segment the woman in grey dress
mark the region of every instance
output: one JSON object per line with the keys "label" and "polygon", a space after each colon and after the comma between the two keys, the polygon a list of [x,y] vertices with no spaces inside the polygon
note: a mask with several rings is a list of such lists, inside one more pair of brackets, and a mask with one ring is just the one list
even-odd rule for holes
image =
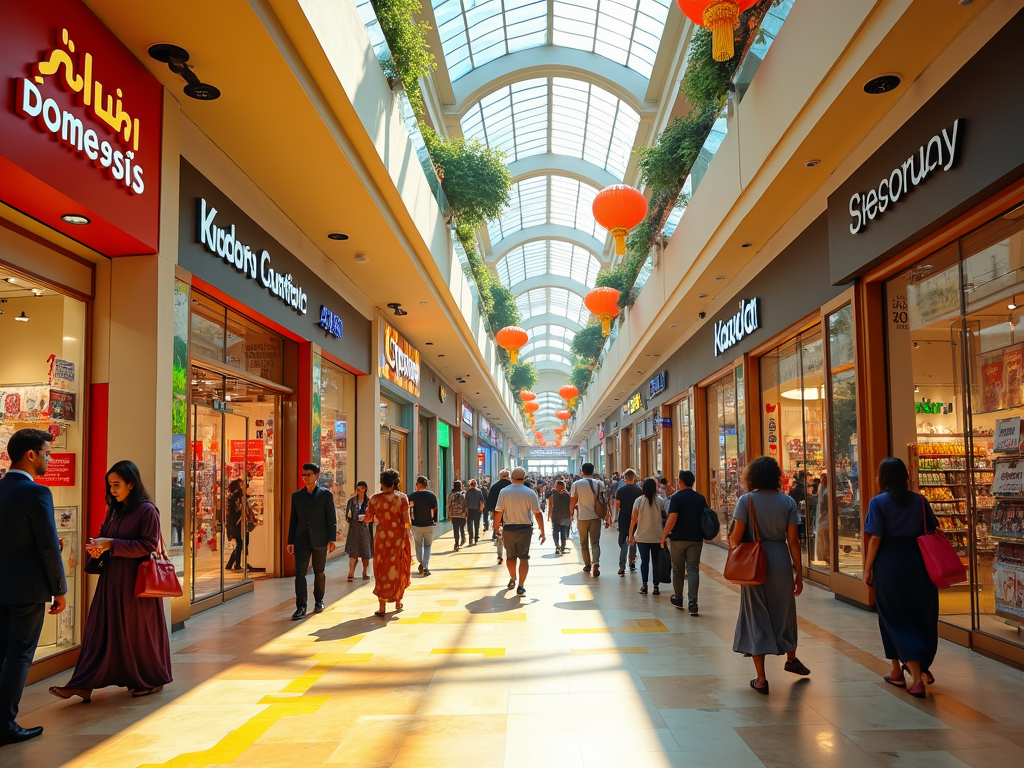
{"label": "woman in grey dress", "polygon": [[734,526],[730,536],[730,548],[742,542],[754,540],[748,524],[753,510],[759,536],[767,556],[767,579],[765,585],[741,586],[739,613],[735,633],[733,651],[752,657],[757,675],[749,684],[758,693],[769,694],[769,686],[765,672],[765,656],[787,654],[785,670],[798,675],[808,675],[811,671],[800,662],[796,655],[798,631],[795,597],[801,593],[803,586],[800,566],[799,515],[797,506],[791,497],[781,492],[782,471],[774,458],[760,457],[752,462],[746,471],[744,481],[748,492],[738,500],[734,513]]}
{"label": "woman in grey dress", "polygon": [[366,481],[358,481],[355,487],[355,495],[348,500],[346,507],[346,519],[349,524],[345,546],[345,552],[349,557],[349,570],[347,581],[353,582],[357,561],[362,558],[362,577],[364,581],[369,578],[368,571],[369,562],[373,557],[373,535],[371,524],[364,522],[364,517],[368,507],[367,485]]}

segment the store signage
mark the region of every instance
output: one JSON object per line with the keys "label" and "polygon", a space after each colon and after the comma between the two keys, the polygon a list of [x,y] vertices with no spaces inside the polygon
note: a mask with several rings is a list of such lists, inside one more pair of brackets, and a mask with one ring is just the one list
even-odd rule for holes
{"label": "store signage", "polygon": [[77,393],[51,389],[49,394],[50,400],[50,417],[53,421],[68,422],[75,422],[77,419]]}
{"label": "store signage", "polygon": [[1020,496],[1024,490],[1024,462],[1010,461],[996,461],[991,492],[992,496]]}
{"label": "store signage", "polygon": [[337,315],[326,306],[321,305],[320,318],[317,325],[328,333],[336,338],[343,338],[344,334],[342,318]]}
{"label": "store signage", "polygon": [[671,418],[663,418],[661,424],[662,428],[671,428],[672,426],[672,422]]}
{"label": "store signage", "polygon": [[667,385],[667,372],[661,372],[650,380],[649,385],[649,398],[653,398],[665,390]]}
{"label": "store signage", "polygon": [[598,426],[598,440],[603,440],[605,436],[605,422],[600,422]]}
{"label": "store signage", "polygon": [[[158,248],[162,105],[162,86],[80,1],[50,0],[45,3],[6,3],[0,33],[0,68],[5,109],[0,110],[0,197],[12,205],[108,255],[152,253]],[[62,214],[77,213],[91,220],[85,227],[62,222]]]}
{"label": "store signage", "polygon": [[197,198],[196,203],[196,240],[211,253],[222,258],[249,279],[259,281],[267,290],[300,314],[305,315],[308,309],[308,298],[304,290],[294,283],[291,273],[283,274],[272,269],[270,252],[262,248],[258,254],[248,245],[236,240],[236,228],[234,222],[227,228],[218,226],[215,222],[218,211],[203,198]]}
{"label": "store signage", "polygon": [[640,393],[636,393],[627,401],[626,408],[629,414],[631,415],[644,409],[644,403]]}
{"label": "store signage", "polygon": [[419,352],[386,321],[381,318],[382,336],[381,361],[379,376],[393,383],[418,398],[420,394],[420,367]]}
{"label": "store signage", "polygon": [[76,453],[50,453],[46,473],[37,479],[40,484],[50,487],[70,487],[75,485],[76,463]]}
{"label": "store signage", "polygon": [[539,447],[530,447],[529,458],[569,458],[569,448]]}
{"label": "store signage", "polygon": [[438,395],[440,402],[444,403],[448,396],[448,391],[445,386],[441,385],[439,388]]}
{"label": "store signage", "polygon": [[253,462],[264,462],[264,440],[230,440],[230,460],[232,463]]}
{"label": "store signage", "polygon": [[464,423],[471,427],[473,426],[474,420],[473,409],[463,403],[462,412],[462,419]]}
{"label": "store signage", "polygon": [[716,322],[714,330],[714,355],[718,356],[755,331],[759,328],[758,299],[754,298],[749,300],[741,299],[739,303],[739,312],[726,320]]}
{"label": "store signage", "polygon": [[75,383],[75,363],[73,362],[54,357],[52,363],[52,380],[57,380],[71,383]]}
{"label": "store signage", "polygon": [[993,452],[998,453],[1015,453],[1019,451],[1020,445],[1021,417],[1014,417],[1005,419],[998,419],[995,424]]}
{"label": "store signage", "polygon": [[938,415],[953,413],[953,407],[952,403],[938,403],[927,400],[923,400],[915,403],[915,413],[920,414],[929,414]]}
{"label": "store signage", "polygon": [[767,439],[769,450],[769,456],[777,459],[779,450],[778,417],[778,411],[779,405],[776,403],[765,403],[766,417]]}
{"label": "store signage", "polygon": [[936,170],[948,171],[957,164],[962,136],[962,119],[955,119],[950,128],[944,128],[933,136],[878,183],[875,189],[870,189],[866,193],[856,192],[850,197],[849,204],[850,223],[849,228],[851,234],[856,235],[866,229],[868,222],[880,217],[892,205],[918,185],[923,183]]}

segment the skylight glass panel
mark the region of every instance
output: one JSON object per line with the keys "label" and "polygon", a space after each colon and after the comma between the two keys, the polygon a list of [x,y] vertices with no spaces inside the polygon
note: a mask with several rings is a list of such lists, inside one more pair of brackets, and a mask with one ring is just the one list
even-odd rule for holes
{"label": "skylight glass panel", "polygon": [[510,191],[510,205],[499,219],[489,221],[487,226],[492,245],[497,241],[524,228],[543,224],[547,222],[548,194],[548,177],[538,177],[524,180],[513,185]]}
{"label": "skylight glass panel", "polygon": [[517,297],[517,303],[524,319],[538,315],[547,314],[553,314],[584,326],[589,313],[583,304],[583,297],[575,293],[562,288],[549,287],[531,290]]}
{"label": "skylight glass panel", "polygon": [[468,139],[477,139],[494,149],[504,152],[508,163],[527,157],[545,153],[547,149],[548,115],[548,79],[541,78],[522,81],[498,89],[485,97],[468,111],[461,121],[462,134]]}
{"label": "skylight glass panel", "polygon": [[506,54],[547,44],[547,0],[432,0],[435,20],[442,45],[442,50],[451,80],[455,81],[472,70]]}
{"label": "skylight glass panel", "polygon": [[558,154],[565,154],[583,158],[611,172],[621,178],[625,172],[639,125],[639,115],[618,98],[597,86],[581,81],[562,78],[552,78],[552,93],[551,152]]}
{"label": "skylight glass panel", "polygon": [[556,275],[570,278],[593,288],[601,264],[588,249],[563,241],[557,240],[538,240],[527,243],[512,250],[501,259],[495,267],[500,281],[507,287],[514,289],[517,284],[525,280],[546,275]]}
{"label": "skylight glass panel", "polygon": [[646,78],[650,78],[667,17],[670,0],[553,0],[553,44],[595,53],[630,68]]}
{"label": "skylight glass panel", "polygon": [[597,234],[599,226],[593,217],[592,208],[593,202],[599,190],[585,183],[565,177],[552,177],[550,195],[550,223],[573,227],[593,236]]}

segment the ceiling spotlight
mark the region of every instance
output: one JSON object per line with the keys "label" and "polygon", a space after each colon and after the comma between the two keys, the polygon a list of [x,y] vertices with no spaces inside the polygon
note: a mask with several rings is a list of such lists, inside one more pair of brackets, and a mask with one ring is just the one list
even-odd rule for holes
{"label": "ceiling spotlight", "polygon": [[[347,234],[338,232],[332,232],[327,235],[328,239],[336,241],[345,241],[349,239],[349,237]],[[358,254],[357,259],[358,261]]]}
{"label": "ceiling spotlight", "polygon": [[677,326],[677,324],[674,324],[674,323],[670,325],[670,328],[676,328]]}
{"label": "ceiling spotlight", "polygon": [[920,389],[918,385],[915,385],[914,391],[915,393],[919,393],[920,391]]}
{"label": "ceiling spotlight", "polygon": [[716,276],[715,279],[717,281],[724,281],[724,276]]}
{"label": "ceiling spotlight", "polygon": [[432,346],[435,344],[432,342],[426,342],[425,345],[428,346]]}
{"label": "ceiling spotlight", "polygon": [[428,304],[428,302],[424,301],[420,301],[422,302],[419,302],[421,306],[427,306]]}
{"label": "ceiling spotlight", "polygon": [[1017,308],[1017,304],[1013,302],[1012,302],[1007,305],[1008,310],[1016,310]]}
{"label": "ceiling spotlight", "polygon": [[700,299],[708,298],[706,297],[709,296],[705,293],[700,293],[702,294],[698,294],[697,298]]}
{"label": "ceiling spotlight", "polygon": [[23,310],[19,316],[14,319],[17,321],[24,322],[28,322],[30,319]]}
{"label": "ceiling spotlight", "polygon": [[965,7],[971,5],[973,2],[973,0],[958,0],[958,5]]}
{"label": "ceiling spotlight", "polygon": [[879,76],[870,80],[863,86],[865,93],[872,95],[880,95],[891,91],[895,89],[900,85],[901,81],[900,77],[893,74]]}
{"label": "ceiling spotlight", "polygon": [[43,295],[43,291],[41,289],[37,288],[32,288],[31,291],[35,297],[39,297]]}
{"label": "ceiling spotlight", "polygon": [[748,248],[752,246],[752,243],[748,242],[744,242],[746,243],[741,243],[741,248]]}
{"label": "ceiling spotlight", "polygon": [[387,303],[387,307],[393,310],[394,314],[397,316],[405,316],[409,312],[401,308],[401,304],[396,302]]}
{"label": "ceiling spotlight", "polygon": [[439,354],[438,357],[441,358],[445,357],[445,354]]}
{"label": "ceiling spotlight", "polygon": [[187,83],[183,90],[186,95],[196,100],[211,101],[220,97],[221,93],[217,87],[200,81],[197,75],[193,72],[193,68],[187,64],[190,54],[184,49],[179,46],[167,43],[159,43],[151,46],[148,50],[149,54],[153,59],[167,64],[170,71],[182,77]]}
{"label": "ceiling spotlight", "polygon": [[353,260],[357,263],[365,263],[368,261],[367,257],[363,254],[356,254]]}
{"label": "ceiling spotlight", "polygon": [[17,279],[13,277],[9,277],[5,278],[6,283],[7,282],[13,284],[17,282]]}
{"label": "ceiling spotlight", "polygon": [[68,213],[61,216],[62,221],[69,224],[76,225],[87,225],[92,222],[89,218],[81,214]]}
{"label": "ceiling spotlight", "polygon": [[805,167],[810,168],[816,167],[821,161],[818,159],[811,159],[805,163]]}

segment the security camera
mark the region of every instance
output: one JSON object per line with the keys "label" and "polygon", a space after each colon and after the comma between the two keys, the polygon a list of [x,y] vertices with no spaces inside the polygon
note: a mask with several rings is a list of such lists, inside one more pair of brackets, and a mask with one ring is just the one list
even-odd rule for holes
{"label": "security camera", "polygon": [[705,319],[706,315],[706,312],[702,311],[701,310],[698,314],[699,319]]}

